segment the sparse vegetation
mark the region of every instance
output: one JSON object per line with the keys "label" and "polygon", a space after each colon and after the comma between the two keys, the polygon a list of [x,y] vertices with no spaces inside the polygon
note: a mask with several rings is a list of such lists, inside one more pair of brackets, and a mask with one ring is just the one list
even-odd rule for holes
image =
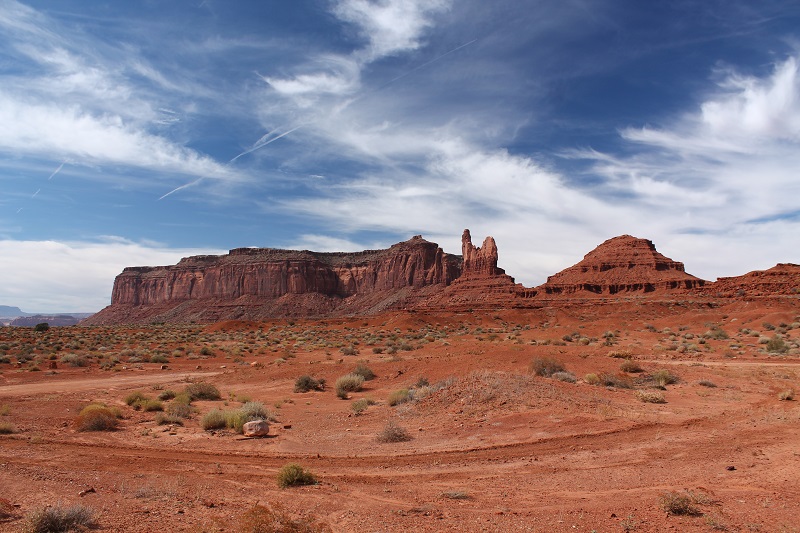
{"label": "sparse vegetation", "polygon": [[589,373],[584,376],[584,381],[588,384],[592,385],[596,385],[600,383],[600,377],[595,373]]}
{"label": "sparse vegetation", "polygon": [[188,394],[192,401],[197,400],[210,400],[212,401],[221,399],[220,391],[212,384],[200,382],[201,383],[194,383],[189,385],[185,388],[185,392]]}
{"label": "sparse vegetation", "polygon": [[359,363],[356,367],[352,372],[354,374],[359,375],[363,377],[364,381],[368,381],[373,380],[376,376],[374,372],[368,367],[364,364]]}
{"label": "sparse vegetation", "polygon": [[711,388],[715,388],[718,386],[713,382],[705,379],[703,380],[698,381],[698,385],[705,387]]}
{"label": "sparse vegetation", "polygon": [[95,527],[94,511],[88,507],[78,504],[66,506],[58,505],[39,508],[31,512],[26,519],[22,529],[23,533],[65,533],[85,530]]}
{"label": "sparse vegetation", "polygon": [[317,483],[315,476],[298,464],[294,463],[289,463],[281,468],[277,475],[277,479],[279,487],[284,488],[307,485],[312,485]]}
{"label": "sparse vegetation", "polygon": [[391,406],[395,406],[399,404],[406,403],[412,399],[410,391],[407,389],[401,389],[391,392],[387,399],[387,403]]}
{"label": "sparse vegetation", "polygon": [[44,332],[49,331],[50,327],[49,323],[43,322],[44,323],[39,323],[34,326],[34,331],[37,332]]}
{"label": "sparse vegetation", "polygon": [[574,383],[578,380],[572,373],[564,371],[556,372],[551,375],[551,378],[561,381],[569,383]]}
{"label": "sparse vegetation", "polygon": [[293,518],[280,508],[271,508],[260,505],[255,505],[241,516],[236,531],[243,533],[328,533],[332,531],[328,525],[317,521],[312,517]]}
{"label": "sparse vegetation", "polygon": [[325,379],[316,379],[309,375],[304,375],[297,378],[295,382],[294,389],[294,393],[303,393],[311,391],[323,391],[326,383]]}
{"label": "sparse vegetation", "polygon": [[784,401],[790,401],[794,400],[794,390],[788,389],[790,390],[785,390],[779,393],[778,398],[779,400]]}
{"label": "sparse vegetation", "polygon": [[563,372],[566,370],[562,363],[551,358],[547,357],[535,357],[531,363],[530,369],[536,376],[550,377],[557,372]]}
{"label": "sparse vegetation", "polygon": [[338,378],[335,384],[335,388],[337,396],[342,399],[347,399],[349,392],[357,392],[361,390],[364,382],[363,376],[351,373]]}
{"label": "sparse vegetation", "polygon": [[766,346],[766,350],[771,353],[778,353],[782,354],[788,352],[789,346],[784,340],[780,334],[776,334],[767,341]]}
{"label": "sparse vegetation", "polygon": [[363,413],[370,405],[374,405],[375,403],[374,401],[367,398],[363,398],[353,402],[351,405],[351,408],[354,414],[359,415]]}
{"label": "sparse vegetation", "polygon": [[0,422],[0,434],[12,434],[16,431],[15,430],[14,426],[10,423],[6,422]]}
{"label": "sparse vegetation", "polygon": [[677,383],[679,380],[678,376],[665,369],[661,369],[653,373],[651,377],[656,384],[661,387],[665,387],[666,385],[673,384]]}
{"label": "sparse vegetation", "polygon": [[662,392],[658,391],[648,391],[640,390],[635,392],[635,396],[642,402],[647,403],[662,404],[667,402]]}
{"label": "sparse vegetation", "polygon": [[381,443],[394,443],[412,440],[411,436],[406,429],[400,426],[395,421],[389,421],[380,433],[377,435],[376,440]]}
{"label": "sparse vegetation", "polygon": [[683,492],[671,491],[663,494],[660,498],[660,505],[663,510],[672,515],[682,515],[695,516],[701,514],[699,510],[693,503],[693,499],[690,493]]}
{"label": "sparse vegetation", "polygon": [[642,367],[635,361],[630,359],[626,359],[620,366],[620,370],[627,373],[638,373],[643,372]]}
{"label": "sparse vegetation", "polygon": [[92,431],[112,431],[116,429],[118,425],[118,414],[113,410],[102,404],[90,404],[82,409],[82,410],[76,418],[73,424],[76,430],[83,432]]}

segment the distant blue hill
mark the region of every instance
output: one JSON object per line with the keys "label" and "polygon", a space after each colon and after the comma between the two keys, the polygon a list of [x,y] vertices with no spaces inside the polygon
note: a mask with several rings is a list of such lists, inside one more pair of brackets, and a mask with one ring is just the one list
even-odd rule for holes
{"label": "distant blue hill", "polygon": [[6,317],[11,318],[23,316],[30,316],[30,313],[25,313],[17,307],[10,306],[0,305],[0,317]]}

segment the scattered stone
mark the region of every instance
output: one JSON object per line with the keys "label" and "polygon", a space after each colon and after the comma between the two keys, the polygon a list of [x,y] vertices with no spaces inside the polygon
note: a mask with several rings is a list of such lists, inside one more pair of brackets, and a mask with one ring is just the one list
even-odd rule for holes
{"label": "scattered stone", "polygon": [[95,488],[91,487],[90,488],[82,490],[79,492],[79,496],[82,497],[86,496],[88,494],[92,493],[96,493],[96,492]]}
{"label": "scattered stone", "polygon": [[268,435],[269,431],[269,422],[262,420],[256,420],[248,422],[243,425],[243,435],[246,437],[260,437]]}

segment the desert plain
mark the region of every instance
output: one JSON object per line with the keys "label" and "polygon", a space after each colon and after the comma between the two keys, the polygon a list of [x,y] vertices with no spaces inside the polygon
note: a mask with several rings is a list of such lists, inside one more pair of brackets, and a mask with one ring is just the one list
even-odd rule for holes
{"label": "desert plain", "polygon": [[[638,298],[634,296],[524,309],[462,310],[449,312],[393,311],[367,317],[233,321],[203,324],[0,329],[0,441],[1,531],[21,531],[32,513],[47,506],[81,505],[92,510],[96,529],[110,531],[738,531],[790,532],[800,530],[800,408],[794,398],[799,376],[800,305],[796,296],[761,298]],[[211,411],[236,412],[246,404],[257,407],[271,419],[268,436],[247,438],[234,426],[205,429]],[[79,414],[89,404],[102,404],[118,417],[112,431],[82,431]],[[312,484],[281,488],[277,475],[288,464],[298,464],[315,478]],[[336,381],[357,369],[374,374],[359,389],[337,394]],[[187,386],[216,387],[219,400],[186,399]],[[294,391],[300,377],[326,381],[322,390]]]}

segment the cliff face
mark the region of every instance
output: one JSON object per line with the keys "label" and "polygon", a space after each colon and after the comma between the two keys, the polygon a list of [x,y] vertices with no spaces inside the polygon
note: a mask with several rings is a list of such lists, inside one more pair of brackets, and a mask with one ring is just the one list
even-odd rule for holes
{"label": "cliff face", "polygon": [[780,263],[771,268],[763,271],[754,271],[741,276],[720,278],[714,283],[709,284],[704,287],[705,292],[725,297],[760,296],[786,295],[793,296],[800,294],[800,265],[789,263]]}
{"label": "cliff face", "polygon": [[459,275],[459,261],[457,257],[446,254],[435,244],[416,236],[410,240],[393,246],[387,250],[369,251],[354,253],[322,253],[268,249],[235,249],[225,256],[196,256],[183,259],[177,265],[161,267],[128,267],[116,278],[112,295],[112,304],[150,305],[173,301],[210,298],[231,300],[244,296],[275,298],[290,294],[316,293],[344,298],[361,293],[410,287],[419,288],[429,285],[448,284]]}
{"label": "cliff face", "polygon": [[684,289],[692,289],[702,286],[705,281],[686,273],[683,264],[672,260],[659,253],[651,241],[626,235],[607,240],[585,256],[582,261],[548,278],[547,282],[538,288],[541,294],[555,295],[562,294],[586,293],[602,295],[611,295],[621,293],[646,293],[663,290]]}

